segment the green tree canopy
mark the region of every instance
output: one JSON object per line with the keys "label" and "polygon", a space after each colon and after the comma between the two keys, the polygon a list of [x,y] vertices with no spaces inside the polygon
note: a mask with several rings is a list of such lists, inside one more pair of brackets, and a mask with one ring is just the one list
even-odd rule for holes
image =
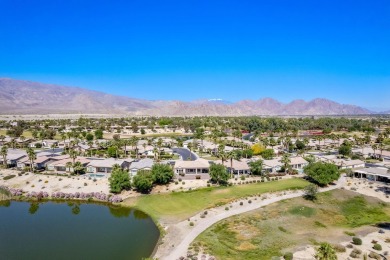
{"label": "green tree canopy", "polygon": [[172,168],[172,167],[166,164],[154,164],[151,171],[153,178],[154,182],[158,184],[165,184],[169,183],[172,179],[174,175]]}
{"label": "green tree canopy", "polygon": [[350,156],[352,152],[352,149],[350,145],[346,143],[342,143],[344,144],[340,145],[339,150],[339,154],[343,155],[344,156]]}
{"label": "green tree canopy", "polygon": [[228,179],[229,179],[229,174],[225,166],[221,164],[212,164],[210,167],[210,176],[212,181],[218,184],[226,184]]}
{"label": "green tree canopy", "polygon": [[262,153],[261,151],[261,156],[265,159],[267,160],[272,159],[274,159],[272,158],[276,155],[275,154],[273,149],[268,149],[264,150]]}
{"label": "green tree canopy", "polygon": [[252,174],[255,175],[262,175],[263,165],[263,160],[259,159],[261,160],[254,161],[249,163],[250,169]]}
{"label": "green tree canopy", "polygon": [[138,191],[142,193],[149,193],[151,190],[153,186],[153,176],[151,172],[146,170],[144,171],[140,170],[137,174],[133,179],[133,184],[134,186],[137,190]]}
{"label": "green tree canopy", "polygon": [[310,177],[310,178],[321,186],[325,186],[329,184],[334,181],[338,180],[340,177],[340,173],[337,166],[330,163],[316,162],[310,164],[304,168],[304,171],[306,175]]}
{"label": "green tree canopy", "polygon": [[129,174],[125,170],[116,168],[117,169],[113,170],[109,179],[110,191],[113,193],[119,193],[123,190],[127,190],[131,188],[131,184]]}
{"label": "green tree canopy", "polygon": [[94,133],[96,139],[103,139],[103,131],[101,129],[97,129]]}

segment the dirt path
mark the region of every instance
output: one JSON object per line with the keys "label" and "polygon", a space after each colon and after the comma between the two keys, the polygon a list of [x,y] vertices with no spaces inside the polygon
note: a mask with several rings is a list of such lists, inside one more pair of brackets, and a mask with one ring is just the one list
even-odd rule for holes
{"label": "dirt path", "polygon": [[[204,218],[200,217],[205,213],[200,213],[192,217],[189,222],[188,220],[177,223],[178,224],[171,225],[166,228],[167,234],[163,239],[154,256],[159,259],[166,260],[171,260],[178,259],[183,256],[185,257],[189,246],[198,235],[214,224],[223,219],[257,209],[264,206],[283,200],[299,197],[303,195],[303,191],[284,191],[286,192],[281,192],[269,194],[265,194],[260,197],[253,197],[237,201],[224,206],[208,210]],[[320,190],[322,192],[331,190],[343,187],[345,183],[345,178],[341,177],[337,184]],[[194,222],[194,226],[190,226],[190,222]],[[224,209],[229,206],[229,211]],[[239,205],[242,201],[243,205]]]}

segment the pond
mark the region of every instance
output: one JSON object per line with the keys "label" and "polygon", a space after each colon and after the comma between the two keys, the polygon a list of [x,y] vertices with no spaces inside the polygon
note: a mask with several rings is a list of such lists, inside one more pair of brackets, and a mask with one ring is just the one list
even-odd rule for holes
{"label": "pond", "polygon": [[53,202],[35,203],[11,201],[0,202],[0,259],[14,260],[23,259],[126,259],[135,260],[150,257],[159,238],[159,231],[155,224],[149,216],[140,211],[128,208],[95,204],[85,204],[65,202],[61,203]]}

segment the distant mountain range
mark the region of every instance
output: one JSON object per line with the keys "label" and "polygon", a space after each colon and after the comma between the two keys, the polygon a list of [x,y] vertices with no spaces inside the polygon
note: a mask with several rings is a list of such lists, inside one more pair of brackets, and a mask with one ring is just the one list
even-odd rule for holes
{"label": "distant mountain range", "polygon": [[319,98],[310,101],[298,100],[285,104],[271,98],[265,98],[257,100],[242,100],[234,103],[219,99],[210,99],[198,100],[190,102],[178,101],[162,101],[164,100],[153,101],[112,95],[100,92],[74,87],[69,87],[5,78],[0,78],[0,114],[46,114],[69,113],[96,114],[119,114],[142,115],[169,116],[238,116],[261,115],[346,115],[369,114],[374,113],[359,106],[352,105],[340,104],[330,100]]}

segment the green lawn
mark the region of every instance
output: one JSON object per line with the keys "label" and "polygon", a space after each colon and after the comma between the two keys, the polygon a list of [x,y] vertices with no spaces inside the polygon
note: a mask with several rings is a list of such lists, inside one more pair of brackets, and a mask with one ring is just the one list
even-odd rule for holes
{"label": "green lawn", "polygon": [[299,178],[294,178],[292,179],[268,182],[227,187],[211,187],[193,191],[151,195],[147,195],[139,197],[134,201],[134,199],[130,199],[124,202],[127,205],[135,206],[137,208],[147,213],[156,219],[169,219],[182,220],[192,216],[202,210],[225,204],[233,200],[244,197],[256,194],[261,194],[273,191],[278,191],[292,189],[303,189],[309,182]]}
{"label": "green lawn", "polygon": [[261,209],[228,218],[217,223],[208,229],[195,239],[190,249],[194,251],[204,250],[219,259],[270,259],[274,256],[282,256],[284,252],[292,251],[296,248],[305,245],[325,241],[331,243],[338,241],[347,241],[351,239],[346,233],[364,234],[370,225],[390,220],[390,206],[372,197],[357,196],[354,192],[343,190],[335,190],[333,191],[319,194],[317,202],[305,201],[302,197],[278,202],[267,206]]}

